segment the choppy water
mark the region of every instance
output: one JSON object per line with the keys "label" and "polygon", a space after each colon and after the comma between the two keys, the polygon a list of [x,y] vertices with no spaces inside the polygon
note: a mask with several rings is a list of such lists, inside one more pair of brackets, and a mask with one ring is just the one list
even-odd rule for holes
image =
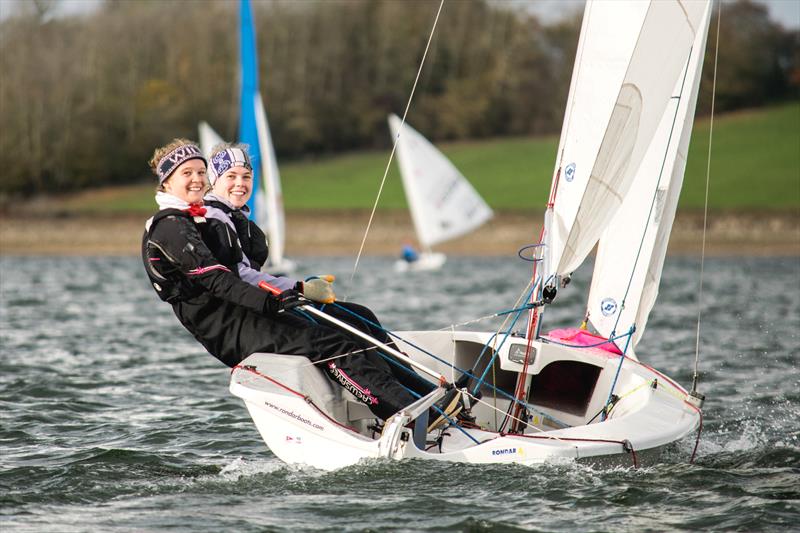
{"label": "choppy water", "polygon": [[[796,259],[712,259],[707,261],[702,332],[702,391],[706,393],[705,428],[694,466],[672,459],[647,469],[594,470],[580,465],[528,467],[375,462],[329,473],[286,467],[266,449],[240,400],[227,393],[228,371],[198,346],[146,283],[137,258],[2,258],[0,328],[0,529],[4,531],[204,531],[351,530],[502,531],[783,530],[800,528],[800,339],[800,262]],[[303,260],[308,271],[339,273],[339,291],[374,308],[388,328],[443,327],[510,307],[526,282],[527,265],[517,260],[453,257],[441,273],[397,276],[386,259],[364,260],[354,285],[348,283],[351,259]],[[672,257],[666,266],[660,298],[639,351],[643,359],[688,385],[694,356],[698,260]],[[576,275],[575,289],[561,296],[561,310],[549,312],[550,326],[579,321],[585,283]]]}

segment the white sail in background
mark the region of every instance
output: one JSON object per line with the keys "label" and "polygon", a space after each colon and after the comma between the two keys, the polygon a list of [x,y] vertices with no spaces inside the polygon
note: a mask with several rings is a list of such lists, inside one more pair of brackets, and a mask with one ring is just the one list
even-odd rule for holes
{"label": "white sail in background", "polygon": [[393,139],[399,135],[397,154],[403,183],[416,232],[421,245],[426,248],[465,234],[477,228],[493,216],[493,212],[468,181],[445,156],[419,133],[395,115],[390,115],[388,119]]}
{"label": "white sail in background", "polygon": [[[673,86],[681,76],[708,1],[659,0],[647,3],[637,1],[619,2],[588,2],[558,156],[557,172],[559,179],[553,219],[547,234],[549,274],[568,274],[579,266],[594,246],[620,206],[656,131],[672,94]],[[608,95],[600,89],[607,85],[616,86],[616,94],[609,110]],[[630,58],[620,83],[615,83],[627,52]],[[646,11],[640,24],[636,22],[645,7]],[[634,32],[639,35],[630,49]],[[609,41],[620,49],[609,47]]]}
{"label": "white sail in background", "polygon": [[201,121],[198,126],[200,148],[203,154],[209,159],[212,151],[215,146],[224,142],[221,136],[205,121]]}
{"label": "white sail in background", "polygon": [[620,209],[600,240],[587,307],[591,323],[602,336],[625,334],[634,323],[636,328],[629,347],[634,348],[644,331],[648,316],[656,298],[665,254],[682,184],[700,81],[711,9],[708,3],[685,70],[685,75],[678,80],[674,89],[673,97],[664,114],[651,144],[636,174],[636,178]]}
{"label": "white sail in background", "polygon": [[261,153],[261,174],[260,191],[255,191],[258,217],[257,224],[266,230],[269,244],[269,265],[280,265],[284,262],[285,220],[280,177],[270,131],[260,92],[254,96],[254,104],[258,136]]}

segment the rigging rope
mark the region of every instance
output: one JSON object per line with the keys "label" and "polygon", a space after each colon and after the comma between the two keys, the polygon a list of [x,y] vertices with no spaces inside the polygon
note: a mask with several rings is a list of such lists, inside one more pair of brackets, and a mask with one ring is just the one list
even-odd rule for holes
{"label": "rigging rope", "polygon": [[354,265],[349,281],[353,282],[365,244],[385,183],[397,146],[402,129],[416,89],[427,55],[439,18],[445,0],[441,0],[421,61],[402,117],[400,131],[394,140],[392,150],[390,154],[368,222]]}
{"label": "rigging rope", "polygon": [[719,52],[719,44],[721,13],[722,2],[718,2],[718,15],[715,48],[715,55],[712,88],[712,94],[707,161],[707,171],[705,193],[704,212],[701,256],[697,319],[696,334],[696,345],[694,370],[692,382],[692,393],[696,392],[698,375],[700,340],[700,334],[703,294],[704,266],[705,250],[707,227],[707,219],[710,177],[711,154],[713,135],[713,130],[715,103],[718,58]]}
{"label": "rigging rope", "polygon": [[[351,310],[336,304],[331,304],[338,307],[343,311],[357,317],[363,322],[372,326],[388,334],[393,338],[403,342],[422,353],[445,365],[451,367],[462,374],[467,376],[472,379],[480,379],[475,374],[468,370],[461,368],[429,351],[409,340],[361,316]],[[568,424],[542,412],[526,402],[522,402],[524,407],[544,418],[548,419],[563,427],[570,427]],[[510,394],[492,384],[483,382],[483,386],[488,388],[514,402],[519,402],[516,398]],[[389,360],[378,348],[377,353],[383,358]],[[504,333],[504,339],[511,335],[508,333]],[[492,336],[496,337],[500,335],[499,332]]]}

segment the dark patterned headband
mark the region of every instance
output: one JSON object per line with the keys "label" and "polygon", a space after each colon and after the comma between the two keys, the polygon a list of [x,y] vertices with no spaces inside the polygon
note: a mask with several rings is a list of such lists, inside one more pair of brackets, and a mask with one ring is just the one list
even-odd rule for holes
{"label": "dark patterned headband", "polygon": [[216,153],[212,156],[209,175],[210,182],[213,185],[218,177],[222,176],[228,170],[236,166],[240,166],[251,171],[253,170],[251,162],[247,152],[239,148],[229,148]]}
{"label": "dark patterned headband", "polygon": [[180,164],[192,159],[201,159],[208,167],[208,163],[199,148],[193,144],[186,144],[178,147],[171,151],[159,160],[157,167],[157,173],[159,180],[159,184],[163,183]]}

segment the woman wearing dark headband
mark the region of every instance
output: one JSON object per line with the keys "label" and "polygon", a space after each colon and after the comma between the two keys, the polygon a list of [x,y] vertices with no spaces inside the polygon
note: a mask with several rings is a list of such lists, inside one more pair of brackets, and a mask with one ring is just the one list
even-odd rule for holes
{"label": "woman wearing dark headband", "polygon": [[[184,139],[177,139],[156,150],[150,164],[159,181],[156,199],[160,210],[146,222],[141,253],[147,274],[159,298],[171,304],[178,319],[213,356],[232,368],[251,353],[260,352],[303,355],[314,361],[346,354],[329,373],[349,390],[358,390],[357,396],[379,417],[385,419],[416,399],[383,365],[373,365],[375,349],[326,326],[313,324],[287,311],[307,302],[298,291],[288,287],[276,296],[243,281],[238,275],[238,259],[235,252],[219,260],[206,243],[227,240],[220,232],[228,230],[207,219],[203,199],[208,186],[206,179],[206,161],[196,144]],[[372,353],[369,360],[363,353]]]}
{"label": "woman wearing dark headband", "polygon": [[[305,297],[316,303],[317,307],[338,319],[348,323],[386,344],[394,345],[372,311],[366,307],[352,302],[336,302],[330,276],[317,277],[304,281],[282,276],[276,277],[259,270],[268,258],[268,248],[265,235],[256,224],[248,218],[249,209],[246,205],[253,192],[253,168],[245,145],[224,143],[213,148],[210,158],[209,173],[212,189],[204,199],[207,210],[206,218],[223,222],[238,235],[238,244],[220,240],[210,249],[217,257],[234,255],[230,249],[241,250],[241,258],[237,270],[241,279],[257,286],[262,280],[280,289],[293,288],[303,293]],[[425,395],[436,387],[421,377],[405,364],[395,359],[387,360],[388,354],[380,355],[369,349],[364,355],[375,366],[393,374],[402,385],[409,388],[419,395]],[[343,381],[339,367],[348,365],[345,356],[327,361],[321,365],[337,381]]]}

